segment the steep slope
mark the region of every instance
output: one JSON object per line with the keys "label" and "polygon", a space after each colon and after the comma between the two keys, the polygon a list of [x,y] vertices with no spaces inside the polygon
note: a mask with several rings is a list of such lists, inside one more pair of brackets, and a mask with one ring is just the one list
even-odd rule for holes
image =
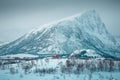
{"label": "steep slope", "polygon": [[6,54],[12,54],[23,53],[38,54],[70,54],[74,51],[80,49],[92,49],[96,51],[99,54],[106,57],[119,58],[120,58],[120,51],[118,46],[117,45],[115,38],[108,33],[104,24],[101,20],[99,16],[94,9],[89,11],[87,11],[81,14],[76,15],[62,20],[51,23],[46,25],[40,26],[40,29],[39,29],[32,31],[16,40],[8,44],[4,45],[0,47],[0,53],[1,55]]}

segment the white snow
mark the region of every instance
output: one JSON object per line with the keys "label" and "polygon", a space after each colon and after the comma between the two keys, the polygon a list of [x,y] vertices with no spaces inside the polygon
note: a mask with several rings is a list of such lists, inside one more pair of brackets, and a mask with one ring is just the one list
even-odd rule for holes
{"label": "white snow", "polygon": [[4,58],[17,58],[15,57],[22,58],[37,58],[38,56],[37,55],[33,55],[25,53],[21,53],[19,54],[15,54],[11,55],[13,54],[10,55],[0,56],[0,58],[6,59]]}
{"label": "white snow", "polygon": [[[6,75],[5,72],[1,71],[3,72],[0,72],[0,79],[2,80],[119,80],[120,78],[120,72],[112,72],[114,73],[106,72],[96,72],[91,74],[87,73],[82,74],[78,75],[74,74],[47,74],[43,75],[33,74],[33,73],[25,75],[24,73],[17,74],[13,75],[8,73],[10,72],[6,71]],[[91,79],[90,78],[91,75]]]}

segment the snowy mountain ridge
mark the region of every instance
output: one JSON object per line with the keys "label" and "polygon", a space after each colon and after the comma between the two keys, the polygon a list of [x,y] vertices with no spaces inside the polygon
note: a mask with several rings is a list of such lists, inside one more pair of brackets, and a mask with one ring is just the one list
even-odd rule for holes
{"label": "snowy mountain ridge", "polygon": [[90,49],[94,50],[98,54],[105,57],[120,58],[120,54],[119,45],[117,45],[117,41],[116,40],[107,30],[104,24],[100,18],[98,14],[95,10],[89,10],[91,11],[87,11],[81,14],[80,14],[67,18],[57,21],[41,26],[40,25],[40,29],[34,30],[24,35],[18,39],[8,44],[1,46],[0,47],[0,55],[9,54],[25,53],[36,54],[70,54],[74,52],[75,50],[84,49]]}

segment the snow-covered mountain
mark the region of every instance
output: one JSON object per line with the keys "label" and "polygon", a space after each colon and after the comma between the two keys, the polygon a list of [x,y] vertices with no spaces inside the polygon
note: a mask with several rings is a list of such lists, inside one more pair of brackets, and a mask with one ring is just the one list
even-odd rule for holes
{"label": "snow-covered mountain", "polygon": [[101,20],[99,16],[95,10],[92,10],[84,12],[83,13],[72,16],[58,21],[52,22],[52,23],[41,26],[40,25],[40,29],[34,30],[14,41],[0,47],[0,55],[9,54],[25,53],[36,54],[70,54],[76,50],[83,49],[91,49],[95,51],[100,55],[101,55],[105,57],[120,58],[120,49],[119,51],[120,46],[118,45],[116,40],[107,30],[104,23]]}
{"label": "snow-covered mountain", "polygon": [[120,36],[115,36],[115,37],[117,41],[117,45],[118,43],[120,47]]}

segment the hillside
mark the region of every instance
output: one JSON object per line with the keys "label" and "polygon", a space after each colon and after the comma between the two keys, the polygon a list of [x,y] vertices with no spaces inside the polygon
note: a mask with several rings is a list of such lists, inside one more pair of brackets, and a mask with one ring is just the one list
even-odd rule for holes
{"label": "hillside", "polygon": [[105,25],[100,18],[99,14],[94,10],[90,10],[90,11],[83,12],[83,13],[72,16],[64,19],[47,24],[40,26],[40,29],[35,30],[30,32],[29,33],[24,35],[18,39],[14,41],[9,43],[2,46],[0,46],[0,55],[11,54],[23,53],[36,54],[36,55],[41,54],[70,54],[76,50],[85,49],[91,49],[93,50],[98,54],[105,57],[118,58],[120,58],[120,54],[119,45],[118,45],[116,40],[107,30]]}

